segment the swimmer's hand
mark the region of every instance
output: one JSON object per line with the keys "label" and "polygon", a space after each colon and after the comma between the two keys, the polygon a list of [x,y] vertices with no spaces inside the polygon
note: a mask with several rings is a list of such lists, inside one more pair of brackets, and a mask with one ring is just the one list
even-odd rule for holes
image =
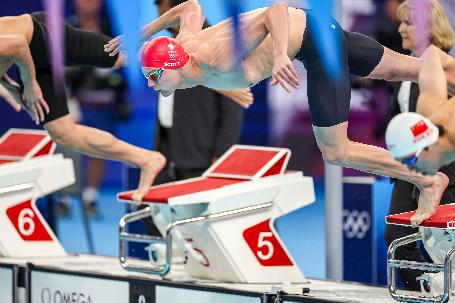
{"label": "swimmer's hand", "polygon": [[107,53],[109,53],[109,56],[114,56],[120,52],[123,48],[123,44],[124,36],[122,35],[120,35],[112,39],[106,44],[104,46],[104,51]]}
{"label": "swimmer's hand", "polygon": [[44,121],[44,110],[48,115],[49,111],[49,108],[42,95],[41,89],[35,79],[26,84],[23,93],[20,86],[6,75],[0,78],[0,96],[4,98],[16,111],[20,111],[23,107],[31,117],[37,123]]}
{"label": "swimmer's hand", "polygon": [[[4,99],[16,112],[19,112],[22,108],[22,102],[20,101],[21,97],[20,92],[20,86],[16,83],[8,83],[2,76],[0,83],[0,97]],[[10,90],[8,89],[12,90],[14,91],[8,91]]]}
{"label": "swimmer's hand", "polygon": [[229,98],[240,105],[242,107],[246,109],[250,107],[253,103],[254,99],[253,95],[250,89],[248,88],[244,88],[246,89],[228,90],[215,90],[219,93]]}
{"label": "swimmer's hand", "polygon": [[36,80],[33,80],[26,84],[25,84],[24,88],[23,97],[24,107],[33,120],[38,124],[44,121],[44,111],[49,115],[50,110],[48,105],[44,99],[42,93],[41,89]]}
{"label": "swimmer's hand", "polygon": [[300,87],[298,76],[292,63],[290,59],[286,54],[282,54],[274,57],[274,63],[272,73],[272,80],[270,86],[274,86],[279,83],[289,94],[291,91],[289,85],[296,89]]}

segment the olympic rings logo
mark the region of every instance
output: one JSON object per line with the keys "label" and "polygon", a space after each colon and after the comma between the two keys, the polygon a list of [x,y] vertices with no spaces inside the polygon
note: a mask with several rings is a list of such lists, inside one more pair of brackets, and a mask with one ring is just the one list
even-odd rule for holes
{"label": "olympic rings logo", "polygon": [[365,237],[366,233],[370,230],[371,226],[371,217],[369,213],[365,211],[359,212],[358,210],[354,210],[350,211],[345,209],[343,212],[343,230],[346,237],[350,239],[354,238],[361,239]]}

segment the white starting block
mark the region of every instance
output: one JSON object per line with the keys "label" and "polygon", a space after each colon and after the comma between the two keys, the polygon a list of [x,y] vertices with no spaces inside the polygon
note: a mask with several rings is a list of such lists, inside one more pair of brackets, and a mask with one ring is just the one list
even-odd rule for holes
{"label": "white starting block", "polygon": [[55,145],[50,139],[45,131],[11,129],[0,138],[0,252],[0,256],[9,257],[56,256],[65,254],[64,249],[36,207],[35,203],[36,199],[74,183],[75,179],[72,160],[63,158],[62,155],[51,155],[55,149]]}
{"label": "white starting block", "polygon": [[[157,216],[151,207],[125,215],[120,221],[120,263],[126,270],[165,275],[171,270],[173,245],[177,244],[181,250],[185,251],[187,256],[185,268],[193,278],[242,283],[264,283],[301,282],[305,279],[303,274],[281,240],[274,227],[274,221],[279,217],[315,201],[313,181],[311,177],[304,177],[302,172],[284,172],[291,153],[286,149],[235,145],[230,149],[200,177],[152,187],[142,200],[159,209]],[[128,263],[126,253],[126,242],[141,242],[153,245],[166,245],[166,261],[160,266],[135,266]],[[144,218],[151,215],[165,236],[161,238],[138,234],[131,234],[126,231],[127,224]],[[119,201],[131,202],[132,191],[118,194]]]}
{"label": "white starting block", "polygon": [[[453,261],[455,250],[455,204],[439,205],[435,215],[421,224],[419,228],[419,232],[396,240],[391,243],[388,252],[388,272],[389,290],[392,296],[396,300],[406,302],[447,302],[453,291],[452,285]],[[412,269],[421,270],[425,272],[419,279],[421,287],[421,295],[405,294],[401,294],[397,292],[396,281],[396,270],[400,268],[403,269]],[[414,242],[419,240],[422,241],[426,250],[434,263],[419,262],[395,259],[395,252],[398,247],[404,245]],[[407,226],[411,226],[410,219],[415,213],[415,211],[385,217],[388,224],[395,224]]]}

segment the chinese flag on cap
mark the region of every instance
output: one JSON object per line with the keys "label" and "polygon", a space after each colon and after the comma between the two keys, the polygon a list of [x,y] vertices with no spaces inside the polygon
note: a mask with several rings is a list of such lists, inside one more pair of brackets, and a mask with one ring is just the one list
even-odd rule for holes
{"label": "chinese flag on cap", "polygon": [[427,124],[422,120],[421,120],[415,124],[411,127],[411,131],[414,137],[417,137],[425,132],[429,129]]}

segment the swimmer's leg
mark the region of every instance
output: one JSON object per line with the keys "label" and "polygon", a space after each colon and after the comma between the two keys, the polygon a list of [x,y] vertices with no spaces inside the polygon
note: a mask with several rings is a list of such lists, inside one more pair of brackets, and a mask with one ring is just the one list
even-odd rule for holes
{"label": "swimmer's leg", "polygon": [[56,143],[79,151],[94,157],[106,159],[117,160],[135,165],[141,169],[141,174],[138,189],[134,196],[135,200],[140,200],[148,191],[159,171],[164,167],[165,159],[160,153],[148,150],[134,146],[118,139],[109,133],[97,129],[76,124],[69,114],[65,116],[49,122],[45,124],[45,128]]}
{"label": "swimmer's leg", "polygon": [[[313,127],[318,145],[326,162],[338,166],[353,168],[370,173],[380,175],[396,178],[415,184],[420,189],[420,198],[419,203],[421,210],[418,217],[412,222],[419,225],[423,219],[431,216],[434,209],[439,204],[442,193],[447,185],[444,176],[437,175],[433,176],[425,176],[419,173],[412,172],[403,164],[395,160],[389,152],[382,148],[352,141],[348,139],[347,132],[348,122],[344,122],[337,125],[326,127]],[[429,207],[422,207],[425,205]]]}

